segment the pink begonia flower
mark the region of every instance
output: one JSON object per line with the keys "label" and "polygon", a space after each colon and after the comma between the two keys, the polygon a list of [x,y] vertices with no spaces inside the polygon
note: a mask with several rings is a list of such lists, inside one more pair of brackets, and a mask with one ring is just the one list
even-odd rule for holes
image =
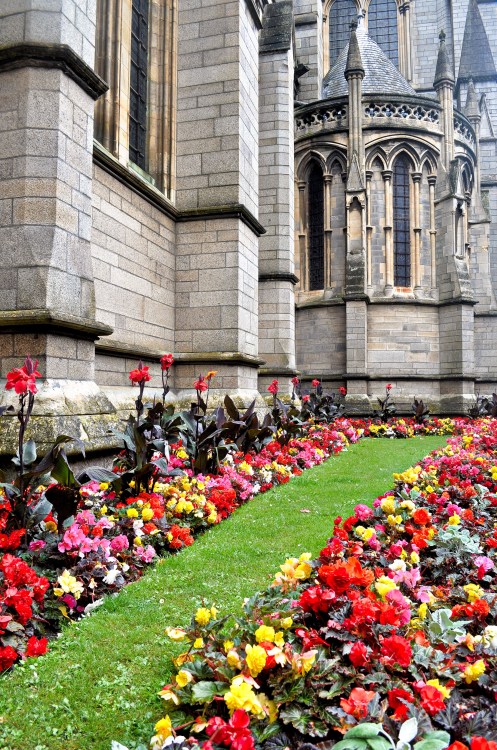
{"label": "pink begonia flower", "polygon": [[478,569],[478,579],[482,579],[485,575],[487,571],[491,570],[494,566],[493,561],[489,557],[485,556],[478,556],[473,560]]}
{"label": "pink begonia flower", "polygon": [[410,602],[405,598],[399,590],[391,590],[386,595],[387,601],[396,607],[399,618],[400,625],[405,625],[410,622],[411,616]]}
{"label": "pink begonia flower", "polygon": [[143,562],[149,564],[156,555],[154,548],[150,544],[145,548],[139,546],[135,548],[135,556]]}
{"label": "pink begonia flower", "polygon": [[129,543],[128,538],[124,535],[118,535],[111,540],[110,545],[111,548],[114,553],[122,551],[129,548]]}
{"label": "pink begonia flower", "polygon": [[414,594],[417,600],[423,603],[427,603],[430,601],[431,597],[430,593],[431,589],[429,586],[421,586]]}
{"label": "pink begonia flower", "polygon": [[68,593],[61,597],[61,601],[65,603],[71,610],[75,608],[77,604],[77,603],[76,599],[70,594]]}
{"label": "pink begonia flower", "polygon": [[373,510],[365,504],[357,504],[354,509],[354,513],[360,521],[365,521],[370,519],[373,515]]}
{"label": "pink begonia flower", "polygon": [[447,514],[451,516],[455,514],[460,515],[461,515],[463,511],[461,507],[453,503],[448,503],[446,507]]}
{"label": "pink begonia flower", "polygon": [[28,547],[29,551],[38,551],[42,549],[46,546],[46,542],[42,540],[35,540],[30,543]]}

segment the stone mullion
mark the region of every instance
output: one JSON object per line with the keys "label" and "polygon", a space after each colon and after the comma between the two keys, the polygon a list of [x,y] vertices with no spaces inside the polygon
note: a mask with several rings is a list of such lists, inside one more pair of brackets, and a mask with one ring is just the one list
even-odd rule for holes
{"label": "stone mullion", "polygon": [[410,22],[410,0],[406,0],[399,8],[400,14],[400,44],[399,46],[402,51],[401,62],[399,62],[400,71],[408,81],[412,81],[412,66],[411,45]]}
{"label": "stone mullion", "polygon": [[332,245],[331,212],[331,198],[332,176],[328,174],[324,176],[324,289],[331,288]]}
{"label": "stone mullion", "polygon": [[414,291],[419,293],[421,290],[421,260],[420,256],[421,250],[421,217],[420,194],[420,185],[422,174],[417,172],[411,174],[413,187],[413,199],[412,203],[413,207],[413,237],[414,241],[413,246],[413,261]]}
{"label": "stone mullion", "polygon": [[392,170],[383,170],[382,175],[384,182],[385,208],[385,224],[384,228],[385,234],[385,284],[384,291],[387,296],[393,294],[394,274],[393,228],[393,203],[392,180]]}
{"label": "stone mullion", "polygon": [[372,288],[372,233],[373,229],[371,221],[371,184],[373,173],[367,170],[366,175],[366,242],[367,264],[367,284],[368,288]]}
{"label": "stone mullion", "polygon": [[96,71],[108,84],[109,88],[95,105],[95,136],[109,152],[117,155],[118,147],[120,92],[119,84],[120,78],[119,72],[121,57],[121,31],[122,3],[118,0],[102,0],[99,6],[99,16],[97,20],[98,36],[96,54]]}
{"label": "stone mullion", "polygon": [[297,231],[299,248],[300,262],[300,270],[301,286],[303,291],[307,291],[309,287],[307,252],[307,242],[306,199],[306,181],[298,181],[297,221]]}
{"label": "stone mullion", "polygon": [[431,284],[432,290],[436,290],[436,236],[435,213],[435,194],[436,176],[431,174],[428,178],[429,192],[430,220],[429,234],[430,240],[431,270]]}

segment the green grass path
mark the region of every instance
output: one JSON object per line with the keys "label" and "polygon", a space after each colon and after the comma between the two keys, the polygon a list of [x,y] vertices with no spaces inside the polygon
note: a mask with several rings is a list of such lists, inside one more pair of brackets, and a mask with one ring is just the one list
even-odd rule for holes
{"label": "green grass path", "polygon": [[368,502],[392,486],[392,473],[403,470],[446,441],[444,437],[425,437],[408,440],[365,440],[287,484],[258,497],[241,508],[229,519],[212,529],[179,555],[165,559],[142,579],[106,601],[102,607],[88,619],[68,627],[46,656],[0,679],[0,750],[109,750],[112,738],[134,749],[140,741],[146,742],[162,708],[156,692],[167,682],[171,656],[178,648],[164,636],[165,626],[188,624],[194,609],[204,600],[208,604],[214,603],[224,612],[239,612],[242,599],[267,585],[285,558],[306,551],[318,553],[329,535],[335,515],[348,515],[357,502]]}

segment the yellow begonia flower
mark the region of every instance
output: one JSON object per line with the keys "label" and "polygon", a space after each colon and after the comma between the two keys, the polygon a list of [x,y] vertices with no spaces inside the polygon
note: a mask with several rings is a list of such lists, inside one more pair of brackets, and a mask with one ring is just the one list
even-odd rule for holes
{"label": "yellow begonia flower", "polygon": [[421,603],[418,609],[418,617],[422,620],[426,619],[428,608],[426,603]]}
{"label": "yellow begonia flower", "polygon": [[242,667],[241,660],[236,650],[232,649],[227,652],[227,661],[229,666],[233,669],[241,669]]}
{"label": "yellow begonia flower", "polygon": [[225,653],[228,653],[234,646],[234,642],[230,640],[226,640],[223,644],[223,648],[225,649]]}
{"label": "yellow begonia flower", "polygon": [[274,642],[275,636],[275,629],[271,626],[261,625],[255,632],[255,636],[257,643],[264,641]]}
{"label": "yellow begonia flower", "polygon": [[104,491],[108,489],[109,487],[109,483],[107,482],[101,482],[99,486],[99,490]]}
{"label": "yellow begonia flower", "polygon": [[263,714],[263,709],[260,702],[257,697],[252,688],[248,683],[244,681],[242,677],[236,677],[233,681],[229,692],[224,695],[224,700],[231,714],[237,709],[242,709],[250,713],[258,715]]}
{"label": "yellow begonia flower", "polygon": [[100,511],[101,515],[105,515],[108,511],[108,509],[106,505],[102,505],[104,506],[101,506]]}
{"label": "yellow begonia flower", "polygon": [[389,515],[394,513],[396,508],[395,501],[393,498],[389,497],[384,499],[381,502],[381,508],[385,514]]}
{"label": "yellow begonia flower", "polygon": [[389,591],[396,589],[397,587],[394,581],[386,576],[380,576],[375,583],[375,588],[381,598],[384,599]]}
{"label": "yellow begonia flower", "polygon": [[146,522],[151,520],[154,516],[154,511],[150,508],[146,508],[145,506],[142,511],[142,519]]}
{"label": "yellow begonia flower", "polygon": [[197,611],[195,615],[195,620],[200,626],[204,626],[208,624],[211,618],[211,611],[204,607],[200,607]]}
{"label": "yellow begonia flower", "polygon": [[476,584],[471,583],[464,586],[463,585],[463,589],[467,596],[469,602],[471,603],[481,598],[484,592],[481,587]]}
{"label": "yellow begonia flower", "polygon": [[184,687],[192,681],[192,677],[191,673],[185,670],[180,670],[175,678],[176,682],[180,688]]}
{"label": "yellow begonia flower", "polygon": [[459,515],[455,512],[449,519],[448,523],[450,526],[454,526],[459,525],[461,520]]}
{"label": "yellow begonia flower", "polygon": [[450,696],[451,690],[447,688],[447,687],[440,683],[438,679],[432,679],[428,680],[426,684],[434,687],[442,694],[444,698],[448,699]]}
{"label": "yellow begonia flower", "polygon": [[312,667],[315,661],[317,652],[316,650],[312,650],[304,653],[294,655],[292,659],[292,667],[293,671],[299,674],[303,675],[307,674]]}
{"label": "yellow begonia flower", "polygon": [[178,628],[167,627],[165,631],[167,636],[174,641],[183,641],[186,637],[186,632]]}
{"label": "yellow begonia flower", "polygon": [[154,727],[155,731],[161,738],[166,739],[172,734],[172,723],[170,718],[167,714],[163,719],[159,720]]}
{"label": "yellow begonia flower", "polygon": [[165,686],[158,694],[164,701],[173,703],[176,705],[180,705],[180,700],[173,690],[169,686]]}
{"label": "yellow begonia flower", "polygon": [[252,677],[256,677],[264,668],[266,663],[267,657],[266,651],[261,646],[257,645],[253,646],[249,644],[246,647],[246,662]]}
{"label": "yellow begonia flower", "polygon": [[196,649],[200,649],[204,647],[204,642],[202,638],[198,638],[194,640],[193,647]]}
{"label": "yellow begonia flower", "polygon": [[285,629],[289,629],[293,624],[293,620],[292,617],[285,617],[281,622],[281,627]]}
{"label": "yellow begonia flower", "polygon": [[128,508],[126,512],[128,517],[131,518],[137,518],[139,514],[136,508]]}
{"label": "yellow begonia flower", "polygon": [[[84,588],[82,583],[79,582],[75,577],[70,574],[68,570],[64,570],[62,574],[58,577],[57,582],[59,586],[57,590],[62,590],[63,593],[69,593],[73,595],[75,599],[79,599]],[[56,591],[54,588],[54,594]],[[60,596],[61,594],[55,594]]]}
{"label": "yellow begonia flower", "polygon": [[275,635],[274,642],[277,646],[281,648],[283,647],[285,643],[284,639],[284,635],[282,631],[278,631]]}
{"label": "yellow begonia flower", "polygon": [[410,553],[410,561],[414,564],[420,563],[419,562],[420,558],[418,553],[414,551]]}
{"label": "yellow begonia flower", "polygon": [[387,523],[392,526],[400,525],[402,522],[402,516],[400,515],[395,515],[397,516],[392,515],[388,515],[387,519]]}
{"label": "yellow begonia flower", "polygon": [[136,546],[143,546],[143,544],[142,539],[138,536],[136,536],[133,541],[133,544]]}
{"label": "yellow begonia flower", "polygon": [[367,542],[375,535],[375,530],[370,527],[366,529],[363,535],[363,540]]}
{"label": "yellow begonia flower", "polygon": [[478,680],[480,676],[484,674],[486,669],[484,660],[480,659],[473,664],[467,666],[464,671],[464,678],[467,684],[471,683]]}
{"label": "yellow begonia flower", "polygon": [[260,694],[258,697],[265,714],[268,716],[269,722],[270,724],[275,722],[278,716],[278,710],[275,701],[268,699],[265,694]]}

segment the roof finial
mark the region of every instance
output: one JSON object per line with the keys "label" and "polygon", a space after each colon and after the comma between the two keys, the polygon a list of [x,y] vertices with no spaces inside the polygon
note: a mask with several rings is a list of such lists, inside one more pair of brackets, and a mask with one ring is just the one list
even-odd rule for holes
{"label": "roof finial", "polygon": [[445,41],[447,37],[443,28],[440,32],[439,37],[440,43],[438,55],[434,83],[435,90],[440,85],[444,83],[454,84],[455,79],[451,62]]}
{"label": "roof finial", "polygon": [[346,65],[344,73],[345,78],[348,80],[349,76],[354,74],[358,74],[364,79],[365,71],[363,65],[358,41],[356,32],[358,24],[355,18],[350,25],[351,31]]}

